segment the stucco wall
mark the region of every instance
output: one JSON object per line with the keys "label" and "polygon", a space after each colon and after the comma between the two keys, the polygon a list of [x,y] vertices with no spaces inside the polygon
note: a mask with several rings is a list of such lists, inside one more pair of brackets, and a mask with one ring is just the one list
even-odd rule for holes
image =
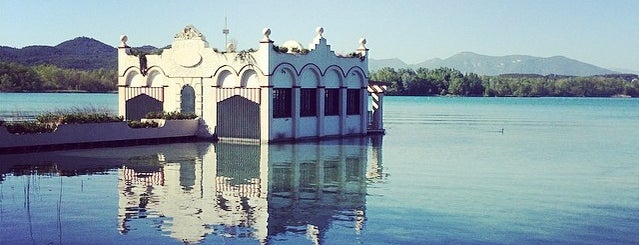
{"label": "stucco wall", "polygon": [[364,131],[363,131],[360,123],[361,117],[360,115],[347,115],[345,121],[344,130],[344,134],[348,135],[359,134],[363,134],[366,132]]}
{"label": "stucco wall", "polygon": [[324,119],[324,136],[335,136],[340,135],[340,117],[338,116],[326,116]]}
{"label": "stucco wall", "polygon": [[194,136],[198,128],[198,119],[192,120],[166,120],[161,127],[155,128],[130,128],[126,122],[100,123],[76,124],[69,124],[59,125],[55,131],[51,133],[28,134],[20,135],[10,134],[4,126],[0,126],[0,148],[6,148],[36,146],[67,144],[88,143],[129,140],[153,139]]}
{"label": "stucco wall", "polygon": [[299,121],[299,137],[303,138],[310,137],[318,136],[318,119],[315,117],[301,117]]}

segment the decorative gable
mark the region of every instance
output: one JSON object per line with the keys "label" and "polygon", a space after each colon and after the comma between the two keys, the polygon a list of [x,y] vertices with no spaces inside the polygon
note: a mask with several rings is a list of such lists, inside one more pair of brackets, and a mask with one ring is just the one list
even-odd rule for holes
{"label": "decorative gable", "polygon": [[174,36],[174,40],[199,40],[206,41],[205,36],[198,30],[192,25],[188,25],[182,30],[184,31],[179,32]]}

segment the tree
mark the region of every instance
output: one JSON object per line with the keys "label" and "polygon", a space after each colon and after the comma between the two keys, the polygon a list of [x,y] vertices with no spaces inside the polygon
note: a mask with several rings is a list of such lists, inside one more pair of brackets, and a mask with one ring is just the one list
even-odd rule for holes
{"label": "tree", "polygon": [[404,92],[404,85],[400,78],[398,74],[394,69],[389,67],[386,67],[379,70],[371,75],[371,80],[387,82],[390,82],[391,84],[388,90],[388,94],[393,95],[398,95]]}
{"label": "tree", "polygon": [[465,75],[465,79],[468,84],[468,92],[465,96],[482,96],[484,93],[485,88],[482,80],[477,74],[473,73],[470,73]]}
{"label": "tree", "polygon": [[0,62],[0,91],[31,91],[54,90],[75,90],[98,91],[111,91],[115,90],[117,82],[117,70],[107,70],[87,71],[61,68],[51,65],[41,65],[29,67],[13,63],[8,64]]}

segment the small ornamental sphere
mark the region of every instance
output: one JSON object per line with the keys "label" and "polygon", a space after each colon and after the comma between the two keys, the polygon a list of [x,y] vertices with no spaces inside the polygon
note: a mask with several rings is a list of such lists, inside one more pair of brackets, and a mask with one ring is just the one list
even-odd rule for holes
{"label": "small ornamental sphere", "polygon": [[324,28],[319,26],[316,28],[317,35],[318,34],[319,36],[323,36],[322,35],[324,31]]}
{"label": "small ornamental sphere", "polygon": [[233,43],[229,42],[227,45],[227,50],[233,52],[235,49],[235,45]]}
{"label": "small ornamental sphere", "polygon": [[122,35],[120,38],[121,42],[126,43],[128,41],[128,37],[126,35]]}
{"label": "small ornamental sphere", "polygon": [[267,37],[271,34],[271,30],[268,28],[264,28],[262,32],[263,32],[263,35]]}
{"label": "small ornamental sphere", "polygon": [[359,43],[360,45],[364,45],[368,42],[367,41],[366,39],[362,37],[362,38],[359,39]]}

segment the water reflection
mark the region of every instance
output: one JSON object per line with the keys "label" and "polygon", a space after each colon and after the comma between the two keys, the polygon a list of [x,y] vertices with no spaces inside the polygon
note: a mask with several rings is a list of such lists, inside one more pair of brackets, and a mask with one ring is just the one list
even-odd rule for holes
{"label": "water reflection", "polygon": [[[166,145],[66,151],[28,154],[0,155],[0,207],[2,211],[0,226],[13,228],[0,232],[0,243],[75,243],[87,238],[118,242],[144,241],[165,243],[168,236],[173,242],[193,243],[215,243],[230,239],[254,240],[262,243],[295,239],[320,244],[329,230],[339,229],[357,237],[366,223],[367,183],[383,181],[384,177],[381,159],[381,138],[359,138],[320,143],[261,145],[190,143]],[[117,225],[112,222],[117,216]]]}
{"label": "water reflection", "polygon": [[[158,227],[162,232],[179,241],[190,243],[200,242],[210,236],[229,238],[250,238],[265,242],[294,234],[305,237],[314,243],[319,243],[331,226],[336,224],[352,229],[355,235],[363,228],[366,218],[366,181],[375,181],[383,178],[381,164],[380,139],[375,139],[373,148],[368,147],[369,139],[351,139],[338,142],[274,145],[213,144],[200,149],[191,159],[164,153],[130,158],[119,171],[119,229],[124,235],[132,230],[131,220],[152,218],[161,220]],[[373,158],[369,160],[369,148]]]}

